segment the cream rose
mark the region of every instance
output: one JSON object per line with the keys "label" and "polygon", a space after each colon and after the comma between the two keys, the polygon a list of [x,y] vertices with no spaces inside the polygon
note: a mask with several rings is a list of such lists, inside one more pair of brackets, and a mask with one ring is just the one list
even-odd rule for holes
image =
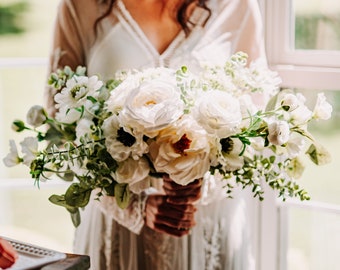
{"label": "cream rose", "polygon": [[238,100],[231,95],[229,93],[217,90],[210,90],[212,91],[203,92],[201,96],[197,101],[195,108],[193,110],[195,116],[199,124],[206,129],[208,133],[212,134],[216,134],[218,137],[223,138],[228,137],[236,132],[238,127],[242,121],[242,117],[240,105]]}

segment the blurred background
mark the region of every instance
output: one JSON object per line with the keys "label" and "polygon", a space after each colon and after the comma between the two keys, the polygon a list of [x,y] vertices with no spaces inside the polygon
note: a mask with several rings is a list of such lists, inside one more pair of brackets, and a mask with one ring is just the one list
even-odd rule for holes
{"label": "blurred background", "polygon": [[[323,167],[316,167],[309,160],[305,160],[307,167],[300,183],[312,195],[312,201],[307,207],[294,201],[280,205],[279,224],[279,245],[281,260],[280,270],[334,270],[338,263],[337,257],[340,252],[340,183],[339,174],[340,154],[340,77],[337,89],[296,89],[308,97],[308,103],[313,107],[315,95],[319,92],[324,92],[333,106],[334,112],[331,120],[313,125],[314,136],[330,151],[333,158],[332,163]],[[46,67],[54,20],[59,0],[0,0],[0,122],[1,126],[0,145],[0,160],[9,152],[8,140],[13,139],[18,143],[22,140],[21,135],[11,130],[11,124],[14,119],[25,119],[27,110],[33,105],[42,103],[42,97],[47,75]],[[64,252],[71,252],[74,229],[68,213],[62,208],[49,203],[48,198],[53,193],[62,194],[66,185],[58,181],[47,183],[41,183],[40,188],[34,185],[34,181],[30,179],[27,167],[6,168],[0,161],[0,234]],[[291,0],[290,38],[289,43],[294,51],[321,51],[340,52],[340,1],[328,0]]]}

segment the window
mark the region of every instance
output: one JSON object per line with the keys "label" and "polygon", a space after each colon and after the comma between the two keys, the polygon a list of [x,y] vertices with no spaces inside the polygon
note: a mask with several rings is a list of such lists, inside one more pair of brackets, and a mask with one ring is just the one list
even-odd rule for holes
{"label": "window", "polygon": [[48,196],[54,193],[60,193],[65,189],[58,184],[42,184],[39,192],[33,181],[28,175],[28,169],[23,167],[8,168],[3,165],[2,160],[9,150],[8,140],[13,138],[19,143],[21,135],[10,130],[11,124],[14,119],[23,119],[30,106],[42,103],[42,96],[47,74],[46,64],[51,40],[53,22],[59,0],[42,1],[38,0],[5,0],[0,2],[0,121],[2,129],[0,144],[1,161],[0,166],[0,231],[2,235],[70,253],[72,249],[73,227],[69,215],[64,209],[49,203]]}
{"label": "window", "polygon": [[261,213],[262,222],[260,228],[261,247],[259,269],[277,269],[281,270],[310,269],[334,269],[337,265],[337,257],[340,251],[339,239],[340,235],[340,184],[338,180],[339,150],[338,139],[340,135],[339,117],[340,113],[340,27],[340,5],[337,1],[315,0],[281,0],[277,1],[265,0],[266,43],[268,60],[272,68],[278,71],[283,81],[283,87],[293,88],[303,93],[312,104],[317,92],[324,92],[334,108],[332,120],[312,127],[317,138],[331,153],[333,160],[331,164],[319,167],[307,164],[306,170],[300,182],[309,192],[312,197],[312,201],[304,203],[294,200],[281,203],[273,195],[264,203]]}

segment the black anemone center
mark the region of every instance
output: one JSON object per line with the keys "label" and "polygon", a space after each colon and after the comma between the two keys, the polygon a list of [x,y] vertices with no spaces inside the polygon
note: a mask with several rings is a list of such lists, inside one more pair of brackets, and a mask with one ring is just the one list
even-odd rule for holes
{"label": "black anemone center", "polygon": [[121,127],[117,132],[117,140],[123,144],[123,145],[127,147],[131,147],[136,141],[136,138],[129,133],[124,131],[123,127],[122,129]]}
{"label": "black anemone center", "polygon": [[232,139],[228,137],[229,138],[224,138],[220,140],[221,145],[222,147],[222,151],[226,153],[230,153],[233,149],[234,143]]}

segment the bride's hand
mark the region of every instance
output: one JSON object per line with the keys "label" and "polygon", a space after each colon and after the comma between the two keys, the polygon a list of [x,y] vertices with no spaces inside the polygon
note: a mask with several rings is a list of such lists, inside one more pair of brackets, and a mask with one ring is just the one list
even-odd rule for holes
{"label": "bride's hand", "polygon": [[189,234],[191,228],[195,225],[194,214],[197,210],[194,204],[201,196],[201,180],[197,180],[185,186],[179,185],[174,182],[168,177],[164,176],[164,188],[166,195],[150,195],[146,203],[146,225],[156,231],[161,232],[180,237]]}

